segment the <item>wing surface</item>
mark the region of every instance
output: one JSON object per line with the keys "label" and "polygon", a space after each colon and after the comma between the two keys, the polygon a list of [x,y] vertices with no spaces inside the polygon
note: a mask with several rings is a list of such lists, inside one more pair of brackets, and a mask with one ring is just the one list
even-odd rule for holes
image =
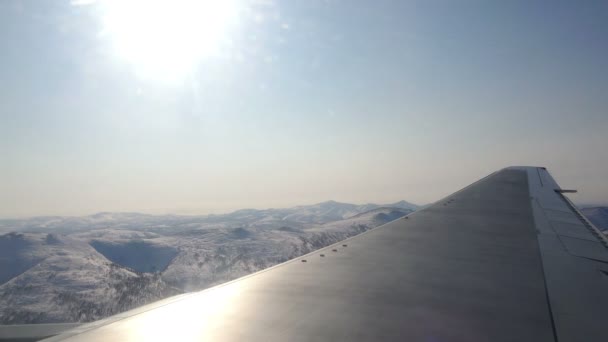
{"label": "wing surface", "polygon": [[97,322],[86,324],[49,339],[49,341],[178,341],[201,340],[228,341],[313,341],[317,340],[380,341],[606,341],[603,315],[608,303],[608,251],[605,238],[577,211],[545,169],[536,167],[509,167],[496,172],[424,209],[350,239],[271,268],[204,291],[162,301]]}

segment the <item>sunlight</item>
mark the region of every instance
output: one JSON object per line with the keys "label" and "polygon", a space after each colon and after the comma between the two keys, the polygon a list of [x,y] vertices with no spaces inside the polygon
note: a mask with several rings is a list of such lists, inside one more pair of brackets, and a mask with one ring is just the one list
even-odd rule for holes
{"label": "sunlight", "polygon": [[109,37],[116,51],[117,55],[132,64],[138,75],[147,78],[165,80],[178,80],[190,73],[202,59],[218,53],[221,45],[227,41],[230,32],[238,21],[238,7],[235,0],[128,0],[109,0],[101,3],[103,29],[102,34]]}
{"label": "sunlight", "polygon": [[238,299],[244,291],[244,286],[240,284],[228,284],[224,286],[218,286],[186,297],[182,300],[177,300],[170,305],[164,305],[156,309],[149,310],[142,314],[133,316],[130,320],[131,327],[128,331],[128,341],[212,341],[217,339],[217,335],[222,333],[222,318],[228,321],[247,308],[241,304]]}

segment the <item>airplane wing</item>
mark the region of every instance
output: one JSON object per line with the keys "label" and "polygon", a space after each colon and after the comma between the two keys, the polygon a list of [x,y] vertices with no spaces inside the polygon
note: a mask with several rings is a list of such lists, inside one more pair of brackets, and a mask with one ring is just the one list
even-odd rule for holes
{"label": "airplane wing", "polygon": [[83,325],[53,337],[47,341],[188,341],[192,340],[245,341],[420,341],[431,342],[454,341],[607,341],[605,311],[608,306],[608,241],[573,205],[544,167],[509,167],[496,172],[422,210],[344,241],[268,269],[204,291],[169,299],[99,321]]}

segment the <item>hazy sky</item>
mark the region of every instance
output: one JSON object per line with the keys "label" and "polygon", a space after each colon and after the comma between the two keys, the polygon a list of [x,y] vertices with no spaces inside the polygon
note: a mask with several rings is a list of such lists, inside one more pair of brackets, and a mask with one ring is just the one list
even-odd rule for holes
{"label": "hazy sky", "polygon": [[507,165],[545,165],[563,187],[577,188],[580,194],[570,197],[580,203],[608,203],[608,2],[604,1],[260,1],[232,1],[231,6],[195,5],[179,1],[169,5],[131,2],[9,1],[0,1],[0,217],[43,215],[78,215],[104,211],[135,211],[157,213],[198,213],[221,212],[247,207],[262,208],[314,203],[330,199],[349,202],[388,202],[403,199],[420,204],[433,201]]}

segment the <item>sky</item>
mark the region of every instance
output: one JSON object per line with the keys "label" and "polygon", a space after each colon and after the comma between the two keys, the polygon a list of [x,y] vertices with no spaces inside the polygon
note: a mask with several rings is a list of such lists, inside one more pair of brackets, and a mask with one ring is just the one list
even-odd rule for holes
{"label": "sky", "polygon": [[0,6],[0,218],[46,215],[84,215],[102,211],[192,214],[220,213],[243,208],[287,207],[331,200],[356,203],[387,203],[403,199],[420,204],[433,202],[504,166],[515,165],[546,166],[562,187],[580,190],[570,198],[581,204],[608,204],[608,1],[320,1],[228,0],[219,2],[199,1],[5,1]]}

